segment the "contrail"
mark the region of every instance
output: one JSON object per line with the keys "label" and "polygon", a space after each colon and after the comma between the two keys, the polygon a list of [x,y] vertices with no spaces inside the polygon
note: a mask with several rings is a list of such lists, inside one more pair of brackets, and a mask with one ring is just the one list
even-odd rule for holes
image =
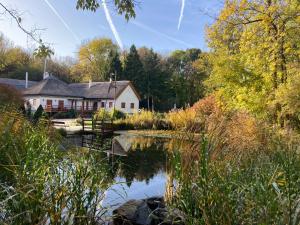
{"label": "contrail", "polygon": [[77,42],[80,42],[80,39],[74,32],[71,28],[62,17],[58,12],[48,0],[44,0],[44,1],[52,11],[55,14],[65,27],[73,36],[75,38]]}
{"label": "contrail", "polygon": [[116,29],[116,28],[113,22],[107,6],[105,0],[102,0],[102,4],[105,12],[105,14],[107,21],[108,22],[112,32],[113,32],[113,34],[121,50],[125,49],[123,48],[123,44],[118,32]]}
{"label": "contrail", "polygon": [[181,4],[181,8],[178,24],[177,28],[179,31],[180,28],[184,13],[185,4],[185,0],[182,0]]}
{"label": "contrail", "polygon": [[163,37],[167,39],[180,44],[190,48],[190,47],[194,47],[188,43],[181,40],[175,38],[166,34],[156,30],[148,26],[136,21],[132,21],[131,23],[141,28],[149,31],[153,33]]}

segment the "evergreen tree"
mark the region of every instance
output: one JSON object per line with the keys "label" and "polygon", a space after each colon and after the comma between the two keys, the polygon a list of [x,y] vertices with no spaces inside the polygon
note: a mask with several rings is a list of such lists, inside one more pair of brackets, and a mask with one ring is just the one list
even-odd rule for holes
{"label": "evergreen tree", "polygon": [[123,78],[123,79],[131,81],[143,99],[145,97],[147,92],[146,92],[145,88],[146,82],[146,78],[144,74],[144,72],[143,65],[141,61],[138,53],[136,47],[132,45],[128,54],[125,59],[124,65]]}
{"label": "evergreen tree", "polygon": [[119,80],[124,76],[122,75],[123,71],[122,64],[120,60],[120,56],[118,52],[110,52],[110,54],[109,58],[111,58],[110,73],[111,75],[112,73],[116,75],[116,79]]}

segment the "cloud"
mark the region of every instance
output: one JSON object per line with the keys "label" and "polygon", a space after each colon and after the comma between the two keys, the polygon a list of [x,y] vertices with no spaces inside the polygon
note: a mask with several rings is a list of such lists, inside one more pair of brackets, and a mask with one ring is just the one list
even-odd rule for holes
{"label": "cloud", "polygon": [[44,1],[48,6],[51,10],[57,17],[62,23],[65,27],[73,36],[77,42],[80,42],[80,39],[71,28],[66,22],[63,18],[53,6],[48,0],[44,0]]}
{"label": "cloud", "polygon": [[109,25],[117,43],[121,50],[123,50],[124,49],[122,41],[118,32],[116,29],[116,28],[113,22],[109,11],[105,0],[102,0],[102,5],[104,9],[105,14],[107,21],[109,24]]}
{"label": "cloud", "polygon": [[166,34],[156,30],[146,25],[136,21],[131,21],[131,23],[143,29],[151,32],[165,38],[169,40],[180,44],[190,48],[190,47],[194,47],[192,45],[186,42],[175,38]]}
{"label": "cloud", "polygon": [[182,20],[184,15],[185,1],[186,0],[182,0],[181,3],[181,9],[179,18],[178,23],[177,29],[179,30],[181,25]]}

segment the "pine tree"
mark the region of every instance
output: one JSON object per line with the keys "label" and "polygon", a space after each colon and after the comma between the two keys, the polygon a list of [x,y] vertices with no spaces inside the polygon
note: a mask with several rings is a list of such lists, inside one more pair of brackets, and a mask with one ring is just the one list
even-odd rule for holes
{"label": "pine tree", "polygon": [[123,78],[123,79],[130,80],[138,91],[140,95],[144,98],[146,94],[145,89],[146,82],[146,78],[144,74],[144,69],[136,48],[134,45],[132,45],[128,54],[125,59],[124,65]]}

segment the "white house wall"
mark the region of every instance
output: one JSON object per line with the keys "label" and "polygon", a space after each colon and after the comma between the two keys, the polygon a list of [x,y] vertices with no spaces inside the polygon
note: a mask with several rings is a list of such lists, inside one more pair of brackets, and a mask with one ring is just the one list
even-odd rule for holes
{"label": "white house wall", "polygon": [[[52,106],[56,108],[57,108],[60,100],[64,101],[64,107],[69,108],[71,108],[71,100],[68,99],[70,98],[64,97],[60,97],[42,96],[29,96],[24,98],[30,103],[32,112],[33,111],[36,111],[40,104],[45,109],[47,104],[47,100],[52,100]],[[81,100],[78,100],[77,103],[77,107],[81,107]]]}
{"label": "white house wall", "polygon": [[[116,106],[115,104],[116,109],[117,109],[125,113],[134,113],[138,111],[139,107],[139,100],[135,93],[131,87],[132,86],[127,86],[126,88],[116,100]],[[125,108],[122,108],[121,106],[122,102],[125,103]],[[130,107],[132,102],[133,104],[134,102],[134,107],[133,109]]]}

